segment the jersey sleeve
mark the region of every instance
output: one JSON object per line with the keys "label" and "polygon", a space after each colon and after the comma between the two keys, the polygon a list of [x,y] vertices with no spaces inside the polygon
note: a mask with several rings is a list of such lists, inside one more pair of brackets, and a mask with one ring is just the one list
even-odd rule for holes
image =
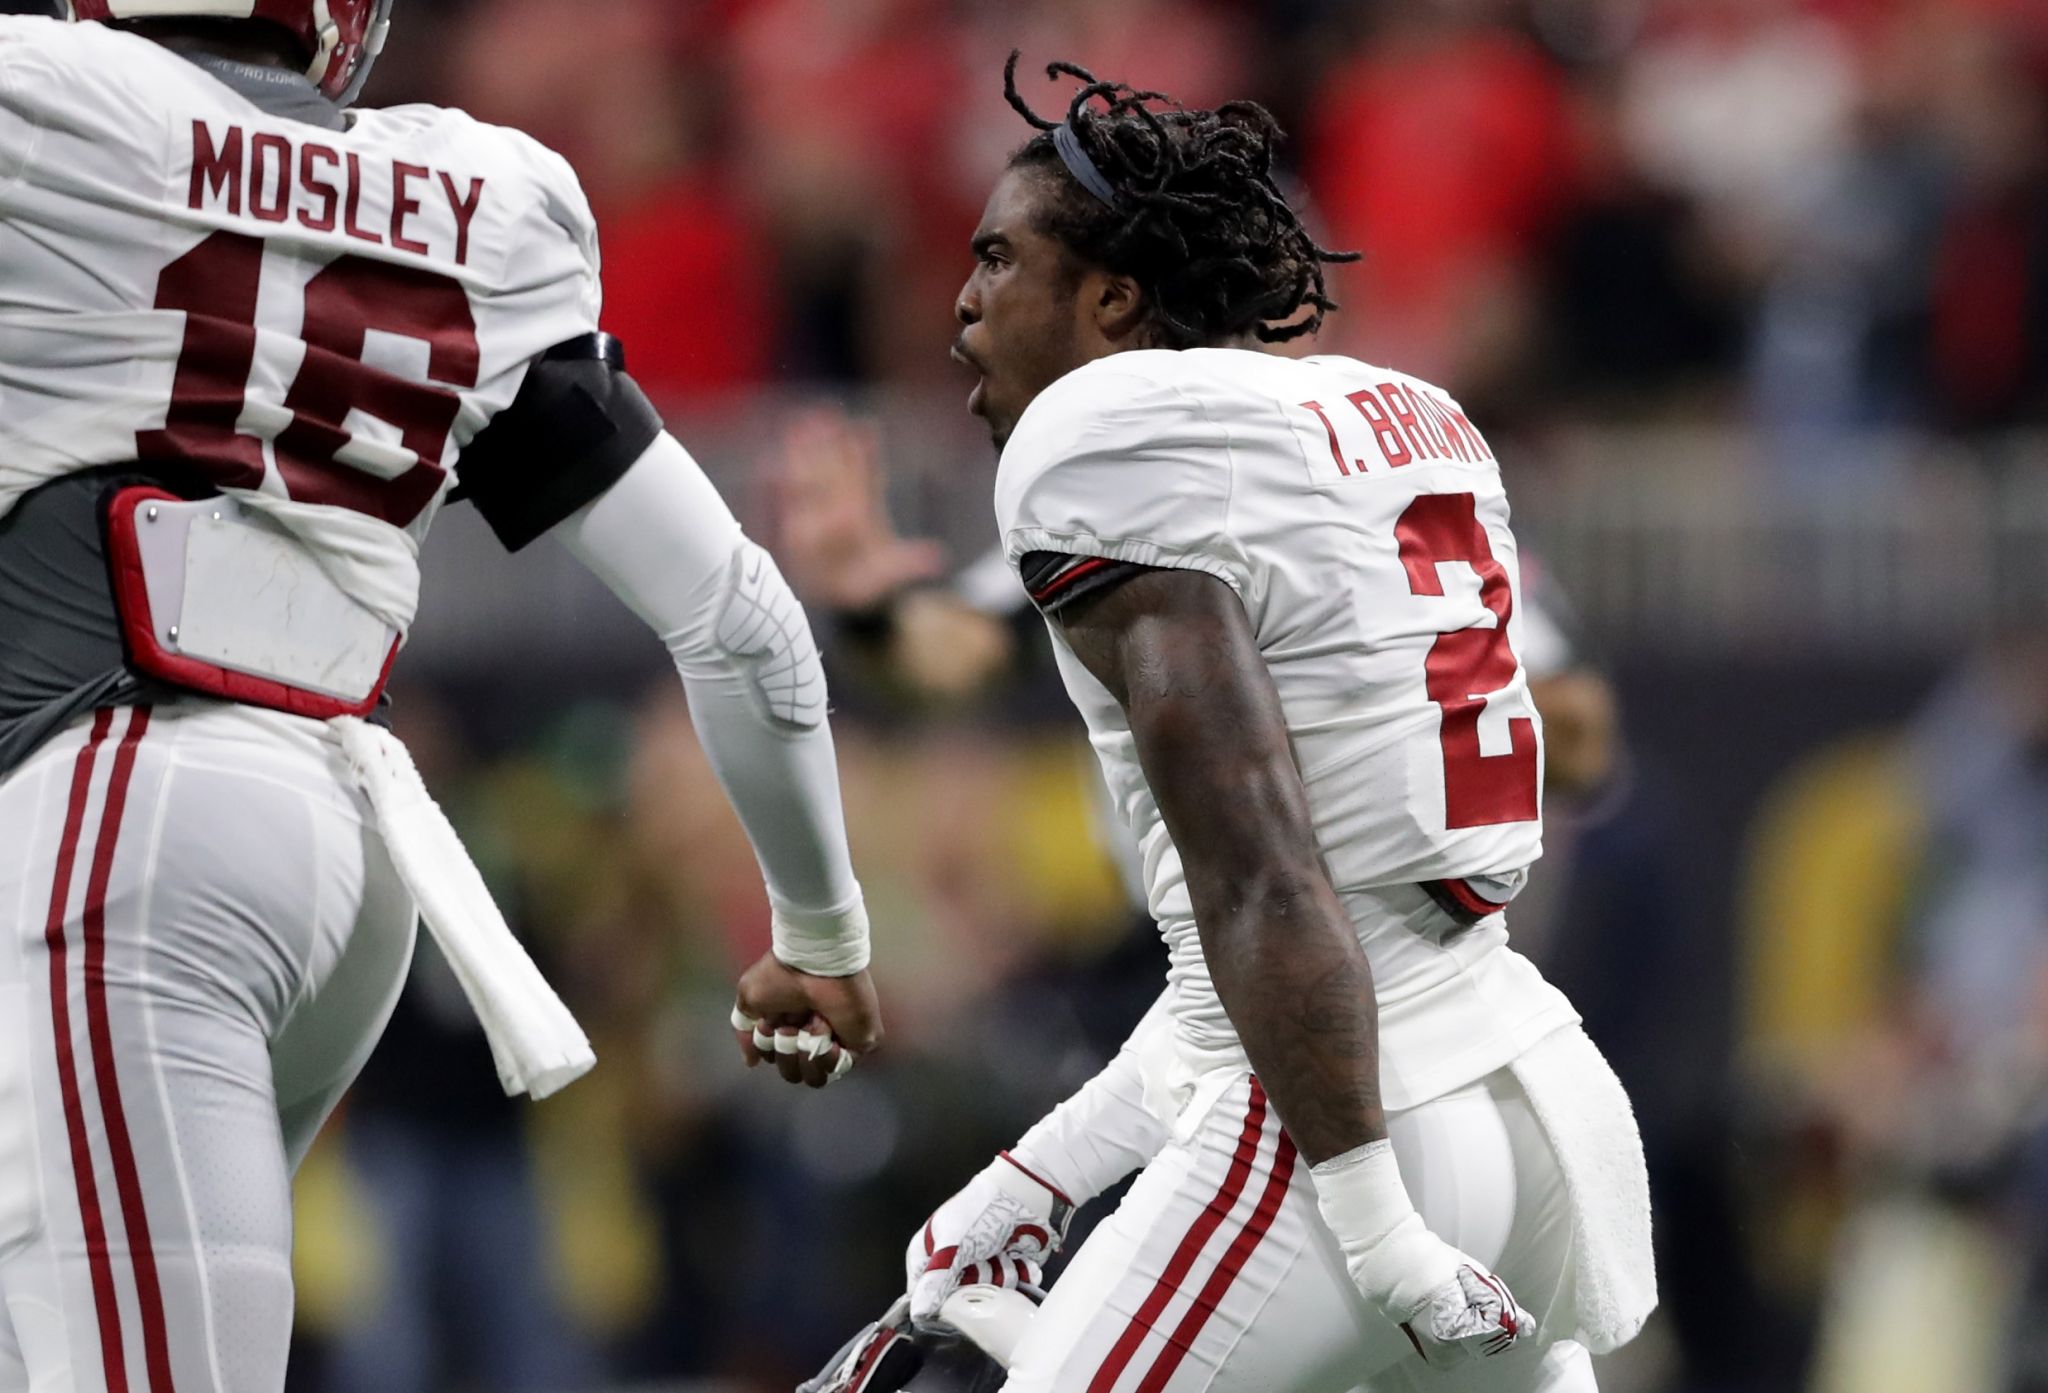
{"label": "jersey sleeve", "polygon": [[596,330],[602,307],[599,243],[594,218],[574,172],[563,158],[521,132],[503,131],[526,174],[534,199],[509,230],[510,245],[503,249],[503,289],[489,309],[491,328],[507,336],[509,369],[519,375],[517,393],[464,448],[458,464],[458,499],[472,503],[508,549],[519,550],[611,487],[662,431],[662,419],[625,372],[623,348]]}
{"label": "jersey sleeve", "polygon": [[1252,583],[1250,561],[1229,527],[1233,468],[1229,433],[1216,414],[1175,383],[1103,361],[1061,378],[1031,405],[1004,450],[995,499],[1006,555],[1040,606],[1129,577],[1127,567],[1189,569],[1215,575],[1246,596]]}
{"label": "jersey sleeve", "polygon": [[34,185],[61,183],[69,194],[85,189],[85,197],[107,198],[131,159],[161,163],[160,142],[164,95],[149,79],[151,62],[164,54],[157,46],[107,26],[67,22],[38,15],[9,15],[0,3],[0,201],[6,201],[12,187],[31,197]]}
{"label": "jersey sleeve", "polygon": [[520,550],[608,490],[638,461],[665,428],[658,412],[624,370],[623,352],[607,335],[593,334],[556,346],[529,368],[517,398],[466,449],[459,498],[472,503],[508,550]]}
{"label": "jersey sleeve", "polygon": [[1083,600],[1104,593],[1153,568],[1136,563],[1063,553],[1034,551],[1026,553],[1019,561],[1018,572],[1031,603],[1046,615],[1056,615]]}
{"label": "jersey sleeve", "polygon": [[0,201],[33,165],[41,141],[44,118],[38,107],[36,75],[36,39],[52,21],[0,16]]}
{"label": "jersey sleeve", "polygon": [[595,218],[575,171],[561,155],[521,133],[512,134],[525,147],[535,169],[542,197],[539,212],[573,248],[578,272],[575,278],[575,311],[587,321],[586,332],[597,331],[602,310],[601,254]]}

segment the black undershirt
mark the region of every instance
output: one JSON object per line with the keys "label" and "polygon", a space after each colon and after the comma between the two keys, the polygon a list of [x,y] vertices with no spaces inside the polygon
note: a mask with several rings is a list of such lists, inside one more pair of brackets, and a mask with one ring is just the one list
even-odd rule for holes
{"label": "black undershirt", "polygon": [[1136,563],[1047,552],[1030,552],[1020,560],[1019,575],[1032,602],[1044,615],[1053,616],[1084,598],[1103,593],[1153,569]]}

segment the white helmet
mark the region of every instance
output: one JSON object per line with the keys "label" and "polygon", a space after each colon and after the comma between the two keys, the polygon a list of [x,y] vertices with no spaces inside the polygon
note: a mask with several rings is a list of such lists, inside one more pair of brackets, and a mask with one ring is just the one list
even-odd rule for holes
{"label": "white helmet", "polygon": [[1007,1379],[1007,1369],[1037,1309],[1038,1291],[975,1285],[960,1288],[949,1297],[939,1313],[944,1330],[924,1331],[910,1325],[908,1297],[901,1299],[882,1320],[866,1328],[838,1352],[820,1375],[800,1387],[796,1393],[996,1393]]}

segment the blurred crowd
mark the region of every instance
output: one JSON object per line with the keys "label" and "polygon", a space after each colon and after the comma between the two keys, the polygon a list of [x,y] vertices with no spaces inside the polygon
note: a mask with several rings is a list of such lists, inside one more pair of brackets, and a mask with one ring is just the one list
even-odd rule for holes
{"label": "blurred crowd", "polygon": [[604,227],[611,327],[635,346],[637,374],[675,401],[786,380],[898,385],[952,382],[942,343],[971,228],[999,163],[1027,132],[1000,90],[1004,56],[1021,48],[1033,105],[1058,112],[1071,94],[1039,73],[1055,57],[1198,104],[1251,95],[1270,105],[1293,135],[1291,171],[1326,243],[1368,253],[1338,280],[1345,305],[1324,345],[1403,365],[1499,412],[1697,417],[1737,413],[1792,433],[1864,424],[1983,428],[2043,419],[2048,375],[2048,13],[2034,0],[1052,0],[626,0],[566,7],[558,0],[404,0],[404,35],[373,96],[443,100],[534,131],[579,168]]}
{"label": "blurred crowd", "polygon": [[[610,328],[684,440],[756,438],[745,459],[706,459],[812,600],[833,673],[854,850],[874,913],[891,1036],[886,1052],[824,1095],[800,1096],[743,1071],[724,1022],[733,972],[766,944],[767,905],[657,648],[578,681],[541,654],[479,653],[399,691],[399,726],[514,919],[595,1035],[603,1068],[543,1106],[506,1103],[448,971],[425,950],[392,1032],[301,1179],[299,1393],[556,1390],[648,1384],[787,1391],[900,1289],[900,1248],[924,1213],[1103,1061],[1159,988],[1164,956],[1096,835],[1091,777],[1033,623],[876,633],[859,599],[806,582],[807,539],[783,505],[827,437],[784,428],[791,399],[913,399],[951,441],[967,384],[945,357],[968,238],[993,175],[1027,129],[1002,99],[1002,61],[1021,47],[1033,105],[1057,113],[1072,90],[1038,75],[1056,57],[1200,104],[1256,96],[1293,132],[1288,174],[1324,244],[1367,252],[1334,278],[1344,308],[1317,342],[1445,382],[1494,438],[1555,461],[1586,428],[1717,432],[1772,460],[1821,513],[1859,485],[1872,439],[1948,439],[1955,459],[2043,463],[2048,411],[2048,4],[2015,0],[403,0],[371,101],[438,100],[532,131],[575,163],[601,220]],[[1637,1099],[1654,1174],[1665,1314],[1602,1378],[1616,1391],[2048,1389],[2048,1343],[2026,1315],[2048,1292],[2048,652],[2040,625],[1942,655],[1598,651],[1619,700],[1627,746],[1606,786],[1551,803],[1548,854],[1512,927],[1579,1005]],[[910,526],[987,542],[986,503]],[[938,554],[904,543],[881,590],[938,571]],[[1509,477],[1541,514],[1542,468]]]}

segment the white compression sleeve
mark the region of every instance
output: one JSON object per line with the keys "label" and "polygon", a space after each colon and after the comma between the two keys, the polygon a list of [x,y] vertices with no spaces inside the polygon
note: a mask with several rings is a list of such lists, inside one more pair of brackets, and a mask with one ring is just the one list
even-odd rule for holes
{"label": "white compression sleeve", "polygon": [[555,529],[571,551],[664,639],[682,677],[698,736],[754,847],[774,911],[776,953],[788,966],[822,975],[845,975],[865,969],[869,957],[866,914],[848,853],[833,740],[825,718],[825,682],[803,612],[767,554],[748,540],[722,498],[681,444],[665,432],[609,490]]}
{"label": "white compression sleeve", "polygon": [[1010,1151],[1020,1163],[1060,1189],[1075,1205],[1084,1204],[1133,1170],[1149,1163],[1170,1138],[1169,1126],[1146,1105],[1141,1060],[1158,1032],[1172,1029],[1163,995],[1106,1068],[1029,1130]]}

